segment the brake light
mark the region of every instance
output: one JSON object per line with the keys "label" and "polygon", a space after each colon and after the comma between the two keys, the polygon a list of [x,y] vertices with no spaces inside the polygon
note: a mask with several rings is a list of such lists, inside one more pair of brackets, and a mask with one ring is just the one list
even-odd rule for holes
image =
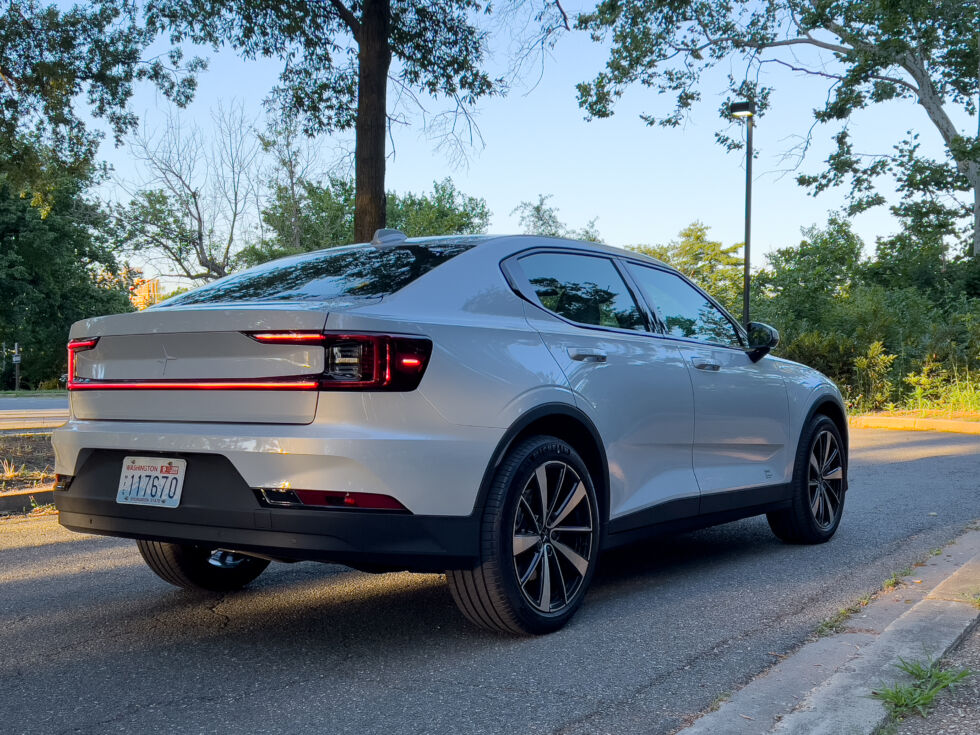
{"label": "brake light", "polygon": [[386,510],[402,512],[409,512],[405,506],[392,496],[377,493],[311,490],[282,488],[259,488],[254,491],[263,505],[277,507],[348,508],[370,510]]}
{"label": "brake light", "polygon": [[259,342],[277,344],[321,344],[324,349],[324,370],[318,378],[320,390],[380,390],[403,391],[413,390],[419,385],[431,354],[432,342],[425,338],[366,334],[342,334],[303,332],[261,332],[247,335]]}
{"label": "brake light", "polygon": [[67,389],[72,391],[76,386],[76,353],[89,350],[95,347],[99,338],[92,338],[90,339],[80,339],[70,340],[67,346],[68,354],[68,370]]}

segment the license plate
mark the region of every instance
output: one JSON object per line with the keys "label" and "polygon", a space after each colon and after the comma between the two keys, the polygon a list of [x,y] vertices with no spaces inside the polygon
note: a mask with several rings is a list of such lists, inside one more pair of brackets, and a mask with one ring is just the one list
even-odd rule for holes
{"label": "license plate", "polygon": [[124,460],[116,499],[116,503],[154,506],[159,507],[175,507],[179,505],[186,469],[186,460],[173,458],[126,456]]}

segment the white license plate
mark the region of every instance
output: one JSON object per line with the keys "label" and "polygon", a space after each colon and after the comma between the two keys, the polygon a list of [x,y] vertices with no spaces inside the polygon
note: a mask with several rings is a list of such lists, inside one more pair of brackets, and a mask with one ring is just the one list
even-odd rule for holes
{"label": "white license plate", "polygon": [[173,458],[126,456],[124,460],[116,499],[116,503],[154,506],[159,507],[175,507],[179,505],[186,469],[186,460]]}

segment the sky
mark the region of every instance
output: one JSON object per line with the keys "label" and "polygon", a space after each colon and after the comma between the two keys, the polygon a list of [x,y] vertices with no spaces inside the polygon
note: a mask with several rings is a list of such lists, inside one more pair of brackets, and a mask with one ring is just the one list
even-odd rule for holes
{"label": "sky", "polygon": [[[484,144],[471,147],[462,165],[441,153],[420,125],[395,126],[389,146],[386,188],[400,192],[431,190],[432,182],[449,176],[463,193],[484,198],[493,214],[489,231],[501,234],[521,231],[515,207],[544,193],[565,224],[578,229],[594,218],[604,241],[619,246],[666,243],[696,219],[709,226],[711,236],[727,245],[744,241],[745,151],[727,152],[713,140],[715,132],[728,126],[718,117],[728,66],[704,77],[701,102],[696,104],[685,124],[677,128],[648,127],[639,117],[641,113],[666,113],[673,101],[639,85],[627,92],[609,119],[587,121],[576,100],[575,83],[591,79],[605,64],[607,49],[579,31],[564,35],[537,73],[528,74],[506,97],[481,101],[476,117]],[[832,147],[833,128],[817,128],[812,145],[799,169],[786,155],[812,126],[812,111],[826,97],[826,81],[773,66],[764,80],[775,87],[771,111],[757,122],[753,139],[757,153],[753,173],[752,262],[755,269],[764,265],[766,252],[799,243],[801,228],[825,224],[829,213],[844,204],[844,191],[831,191],[814,198],[794,181],[798,172],[817,173]],[[275,84],[282,65],[276,60],[242,62],[232,51],[206,52],[211,68],[201,75],[193,104],[178,114],[207,128],[211,110],[219,103],[240,102],[262,123],[262,101]],[[884,153],[909,130],[921,131],[925,150],[941,155],[940,139],[922,110],[910,102],[890,102],[858,114],[851,127],[858,151]],[[139,88],[132,107],[150,131],[163,125],[171,107],[156,91],[147,86]],[[852,224],[870,250],[876,238],[894,233],[898,226],[885,207],[858,216]],[[134,164],[128,150],[105,142],[102,153],[122,179],[135,177]],[[340,151],[352,148],[350,135],[319,138],[322,162],[337,160]],[[445,102],[427,101],[430,112],[445,109]],[[570,13],[588,8],[585,2],[565,6]],[[741,135],[737,125],[728,134]]]}

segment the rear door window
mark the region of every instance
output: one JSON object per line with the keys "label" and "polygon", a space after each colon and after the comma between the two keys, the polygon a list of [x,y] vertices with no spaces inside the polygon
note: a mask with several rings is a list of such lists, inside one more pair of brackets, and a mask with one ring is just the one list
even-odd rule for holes
{"label": "rear door window", "polygon": [[702,342],[742,348],[742,341],[732,321],[716,306],[701,293],[678,275],[655,268],[629,263],[628,268],[650,305],[658,310],[668,335]]}
{"label": "rear door window", "polygon": [[566,319],[580,324],[640,331],[647,331],[646,323],[637,304],[622,277],[611,260],[607,258],[567,253],[536,253],[519,258],[519,263],[539,303],[546,309]]}

